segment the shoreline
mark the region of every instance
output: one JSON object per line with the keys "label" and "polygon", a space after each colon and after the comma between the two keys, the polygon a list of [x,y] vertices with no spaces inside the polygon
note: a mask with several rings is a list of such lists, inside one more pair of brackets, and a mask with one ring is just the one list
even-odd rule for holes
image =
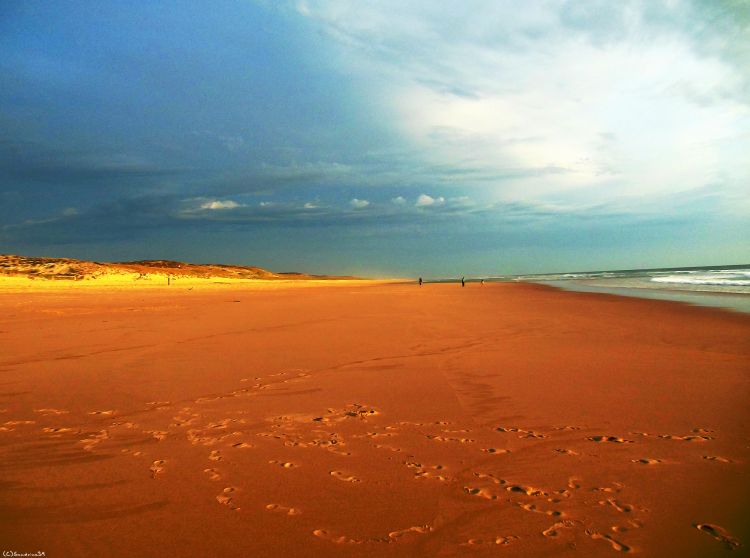
{"label": "shoreline", "polygon": [[589,284],[580,282],[559,280],[561,281],[542,281],[533,283],[554,287],[567,292],[603,294],[648,300],[662,300],[681,303],[700,307],[717,308],[733,312],[750,313],[750,293],[660,287],[638,286],[610,286]]}

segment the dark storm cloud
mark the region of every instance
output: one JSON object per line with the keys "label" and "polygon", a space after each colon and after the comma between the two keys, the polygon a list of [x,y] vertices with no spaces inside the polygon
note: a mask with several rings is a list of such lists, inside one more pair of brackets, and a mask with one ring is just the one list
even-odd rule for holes
{"label": "dark storm cloud", "polygon": [[20,142],[0,139],[0,186],[10,187],[17,182],[63,183],[82,184],[101,184],[133,179],[155,178],[175,175],[186,172],[186,169],[164,168],[150,162],[120,154],[89,153],[78,150],[66,150],[53,149],[34,142]]}

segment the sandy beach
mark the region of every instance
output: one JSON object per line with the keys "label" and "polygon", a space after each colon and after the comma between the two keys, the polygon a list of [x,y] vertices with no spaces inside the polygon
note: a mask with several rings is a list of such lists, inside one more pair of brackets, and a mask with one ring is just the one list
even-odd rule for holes
{"label": "sandy beach", "polygon": [[385,284],[350,281],[297,284],[277,281],[273,286],[211,288],[159,287],[138,289],[6,288],[0,295],[0,533],[4,551],[43,552],[49,557],[279,556],[298,557],[360,556],[617,556],[619,552],[647,557],[746,555],[750,546],[750,316],[662,301],[570,292],[529,284],[443,285]]}

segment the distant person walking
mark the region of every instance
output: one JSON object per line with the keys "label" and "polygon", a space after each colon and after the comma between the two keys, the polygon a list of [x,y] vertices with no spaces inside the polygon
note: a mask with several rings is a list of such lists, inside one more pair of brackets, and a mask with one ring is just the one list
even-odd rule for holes
{"label": "distant person walking", "polygon": [[423,282],[423,281],[422,277],[419,277],[418,282],[420,287],[422,286]]}
{"label": "distant person walking", "polygon": [[480,285],[483,286],[484,286],[484,279],[481,279],[480,281]]}
{"label": "distant person walking", "polygon": [[465,287],[465,277],[463,277],[462,276],[461,281],[462,288]]}

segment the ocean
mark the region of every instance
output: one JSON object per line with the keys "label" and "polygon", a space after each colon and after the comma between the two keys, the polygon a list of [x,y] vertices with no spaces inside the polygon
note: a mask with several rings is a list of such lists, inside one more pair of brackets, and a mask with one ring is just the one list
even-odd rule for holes
{"label": "ocean", "polygon": [[490,281],[525,281],[550,285],[567,290],[586,292],[597,292],[644,298],[671,300],[704,306],[717,307],[746,313],[750,313],[750,264],[737,265],[673,268],[663,268],[581,272],[546,274],[505,276],[486,279]]}

